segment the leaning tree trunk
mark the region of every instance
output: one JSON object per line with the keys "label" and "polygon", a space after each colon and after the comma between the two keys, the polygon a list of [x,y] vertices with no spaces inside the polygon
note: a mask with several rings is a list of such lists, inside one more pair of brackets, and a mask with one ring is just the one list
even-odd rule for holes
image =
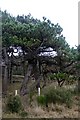
{"label": "leaning tree trunk", "polygon": [[6,50],[6,48],[3,48],[4,56],[5,59],[4,60],[2,67],[2,93],[4,97],[7,93],[8,80],[8,70],[7,72],[8,68],[7,70],[8,62],[8,58]]}
{"label": "leaning tree trunk", "polygon": [[9,83],[12,83],[12,79],[13,69],[13,61],[14,57],[13,56],[13,52],[12,50],[10,61],[10,66],[9,70],[10,68],[9,75]]}
{"label": "leaning tree trunk", "polygon": [[32,64],[28,64],[27,73],[26,73],[23,81],[21,86],[20,93],[22,95],[24,95],[28,93],[29,92],[27,88],[27,87],[29,80],[30,76],[32,72],[33,67]]}
{"label": "leaning tree trunk", "polygon": [[41,74],[41,70],[40,66],[41,68],[39,61],[37,59],[36,64],[33,65],[33,69],[34,77],[36,81],[36,88],[38,89],[39,86],[40,88],[40,84]]}
{"label": "leaning tree trunk", "polygon": [[7,93],[7,83],[8,85],[7,76],[7,66],[5,66],[3,67],[3,71],[2,84],[2,93],[4,97]]}
{"label": "leaning tree trunk", "polygon": [[[37,90],[40,86],[40,82],[41,76],[39,62],[38,61],[34,59],[34,60],[28,62],[28,64],[27,73],[26,73],[23,81],[21,87],[20,91],[21,95],[24,95],[30,92],[30,90],[35,88],[36,86]],[[29,88],[28,85],[30,78],[31,74],[34,74],[34,77],[36,81],[32,87],[33,88]]]}
{"label": "leaning tree trunk", "polygon": [[12,83],[12,73],[13,67],[12,62],[10,66],[9,78],[9,83]]}

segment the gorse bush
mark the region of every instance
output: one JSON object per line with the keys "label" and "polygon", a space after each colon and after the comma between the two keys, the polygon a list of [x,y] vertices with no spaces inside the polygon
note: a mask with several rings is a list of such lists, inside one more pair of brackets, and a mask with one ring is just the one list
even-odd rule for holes
{"label": "gorse bush", "polygon": [[63,104],[61,103],[66,103],[66,104],[69,108],[70,103],[71,105],[72,99],[71,100],[72,96],[72,95],[70,91],[68,90],[63,89],[59,88],[55,89],[56,88],[53,88],[51,89],[46,93],[45,94],[47,102],[48,103],[53,103],[51,102],[56,103],[58,103]]}
{"label": "gorse bush", "polygon": [[42,95],[40,96],[38,96],[37,99],[38,104],[42,105],[46,105],[46,96]]}
{"label": "gorse bush", "polygon": [[73,93],[72,95],[71,91],[68,90],[64,91],[66,90],[62,91],[61,96],[62,94],[62,101],[60,102],[66,103],[67,108],[68,107],[71,107],[72,103],[72,99]]}
{"label": "gorse bush", "polygon": [[71,91],[60,88],[54,89],[56,88],[52,88],[48,90],[44,93],[44,96],[39,96],[37,99],[38,103],[42,105],[47,105],[47,107],[49,103],[54,103],[55,104],[56,103],[61,104],[65,103],[67,107],[71,107],[72,99],[72,95]]}
{"label": "gorse bush", "polygon": [[13,113],[16,112],[18,113],[21,109],[22,107],[21,101],[19,96],[18,95],[16,96],[9,96],[7,103],[7,107],[9,111]]}

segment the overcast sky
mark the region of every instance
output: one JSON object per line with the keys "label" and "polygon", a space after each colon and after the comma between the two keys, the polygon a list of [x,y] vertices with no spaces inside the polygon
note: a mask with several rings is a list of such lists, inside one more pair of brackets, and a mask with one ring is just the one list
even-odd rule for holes
{"label": "overcast sky", "polygon": [[20,15],[25,14],[23,15],[28,15],[30,12],[31,14],[34,18],[42,19],[43,15],[44,16],[51,20],[54,24],[59,23],[60,25],[63,29],[63,34],[65,38],[66,36],[66,41],[68,42],[71,47],[77,45],[78,45],[78,1],[80,0],[0,0],[0,6],[1,10],[7,10],[11,15],[16,16],[19,14]]}

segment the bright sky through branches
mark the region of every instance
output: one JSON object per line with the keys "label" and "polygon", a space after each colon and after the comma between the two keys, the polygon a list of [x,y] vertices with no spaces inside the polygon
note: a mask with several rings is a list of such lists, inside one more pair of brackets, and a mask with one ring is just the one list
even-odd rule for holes
{"label": "bright sky through branches", "polygon": [[54,24],[59,23],[60,25],[63,29],[63,34],[65,38],[66,36],[66,41],[68,42],[71,47],[77,45],[78,45],[78,1],[80,0],[0,0],[0,6],[1,10],[7,10],[11,15],[16,16],[19,14],[20,15],[25,14],[23,15],[28,15],[30,12],[31,14],[34,18],[42,19],[43,15],[44,16],[51,20]]}

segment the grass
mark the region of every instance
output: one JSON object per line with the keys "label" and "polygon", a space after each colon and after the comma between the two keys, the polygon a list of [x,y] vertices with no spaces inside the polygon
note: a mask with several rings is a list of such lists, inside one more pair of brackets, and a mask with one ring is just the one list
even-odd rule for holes
{"label": "grass", "polygon": [[22,111],[18,114],[23,118],[24,118],[28,116],[28,113],[26,111]]}
{"label": "grass", "polygon": [[46,99],[46,100],[47,105],[48,103],[52,103],[56,104],[57,103],[62,104],[64,103],[68,106],[66,107],[70,107],[70,106],[72,102],[72,96],[71,91],[67,90],[63,88],[59,88],[55,89],[54,87],[49,89],[44,93],[44,95]]}
{"label": "grass", "polygon": [[46,105],[46,96],[42,95],[41,96],[37,96],[37,100],[38,104],[44,106],[42,105]]}
{"label": "grass", "polygon": [[[67,109],[69,110],[71,110],[67,108],[66,110],[66,106],[69,107],[70,107],[71,103],[75,100],[75,98],[68,102],[69,99],[65,98],[67,97],[68,93],[69,93],[69,94],[68,98],[70,97],[72,98],[72,94],[73,96],[77,96],[78,95],[77,92],[77,87],[73,90],[75,91],[67,91],[65,94],[65,89],[56,87],[56,89],[54,89],[54,87],[51,87],[51,84],[43,88],[43,90],[41,90],[41,99],[39,96],[37,99],[39,99],[41,103],[39,103],[39,105],[41,104],[41,106],[44,106],[40,108],[44,109],[43,108],[45,109],[46,116],[48,115],[49,117],[49,112],[47,112],[45,107],[46,105],[44,101],[46,101],[45,97],[43,96],[47,96],[48,106],[48,108],[52,101],[54,104],[53,104],[55,107],[55,104],[59,104],[61,107],[62,108],[58,108],[58,106],[53,108],[56,110],[54,110],[56,113],[60,111],[61,111],[61,110],[63,107],[64,105],[66,114],[69,114],[67,113]],[[36,105],[38,109],[38,104],[35,104],[37,102],[36,99],[37,94],[38,93],[33,94],[32,91],[29,96],[28,94],[29,98],[28,100],[28,96],[26,100],[26,96],[23,97],[25,98],[21,97],[23,103],[22,103],[25,108],[26,111],[21,111],[18,113],[9,113],[8,111],[4,113],[3,112],[3,117],[10,118],[10,117],[13,118],[23,118],[27,117],[28,119],[29,115],[32,115],[34,117],[36,113],[33,111],[36,109]],[[15,83],[17,82],[13,83],[10,85],[9,84],[8,90],[8,94],[7,98],[10,94],[14,95],[14,92],[16,88],[18,91],[18,95],[19,93],[19,91],[21,84],[20,82]],[[31,107],[28,103],[27,105],[27,101],[29,101],[30,100],[29,104],[31,102],[32,102],[32,106]],[[64,111],[62,110],[61,114],[63,114]],[[54,100],[52,99],[53,97],[53,95],[55,99]],[[53,89],[53,92],[49,92],[52,90]],[[66,103],[65,104],[65,99],[66,99]],[[75,108],[70,109],[72,110],[72,109],[74,110]],[[54,113],[53,112],[53,117],[54,117]],[[68,105],[69,103],[70,103],[70,105]],[[34,105],[34,110],[33,108]],[[42,110],[43,111],[44,113],[44,110]],[[74,113],[75,115],[75,110]],[[59,101],[60,99],[60,103]],[[62,102],[63,100],[64,102]],[[49,109],[51,110],[51,108]],[[52,111],[50,111],[52,112],[54,111]]]}

